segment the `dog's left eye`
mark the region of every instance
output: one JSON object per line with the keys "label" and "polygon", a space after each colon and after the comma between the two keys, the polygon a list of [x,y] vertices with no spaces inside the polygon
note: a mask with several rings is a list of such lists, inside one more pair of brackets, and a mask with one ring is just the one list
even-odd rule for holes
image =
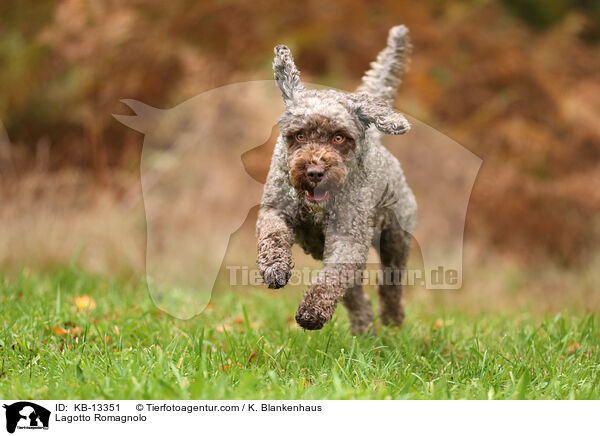
{"label": "dog's left eye", "polygon": [[344,135],[340,134],[336,134],[333,139],[334,139],[334,142],[339,144],[344,142],[346,138]]}

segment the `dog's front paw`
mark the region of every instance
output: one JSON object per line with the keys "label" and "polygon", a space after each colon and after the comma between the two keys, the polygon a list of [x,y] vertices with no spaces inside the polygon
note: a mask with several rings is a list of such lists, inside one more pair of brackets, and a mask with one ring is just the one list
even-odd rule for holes
{"label": "dog's front paw", "polygon": [[330,320],[334,312],[328,313],[331,311],[324,310],[320,307],[303,301],[299,307],[295,318],[298,324],[303,328],[307,330],[318,330],[322,328],[326,322]]}
{"label": "dog's front paw", "polygon": [[277,289],[281,288],[286,285],[291,276],[291,268],[287,265],[283,263],[276,263],[264,269],[263,275],[263,279],[265,284],[271,289]]}

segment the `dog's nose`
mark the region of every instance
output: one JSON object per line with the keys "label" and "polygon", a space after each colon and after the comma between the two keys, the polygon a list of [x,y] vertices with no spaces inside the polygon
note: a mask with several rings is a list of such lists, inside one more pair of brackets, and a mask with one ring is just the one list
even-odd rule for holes
{"label": "dog's nose", "polygon": [[318,166],[309,166],[311,167],[307,168],[306,173],[307,177],[314,183],[316,183],[320,182],[324,175],[325,171],[322,167]]}

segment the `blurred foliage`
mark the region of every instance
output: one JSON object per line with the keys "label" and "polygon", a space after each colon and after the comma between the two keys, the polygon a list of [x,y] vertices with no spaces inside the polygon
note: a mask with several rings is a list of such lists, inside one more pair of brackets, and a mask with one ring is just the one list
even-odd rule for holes
{"label": "blurred foliage", "polygon": [[40,155],[48,154],[46,166],[50,171],[75,166],[104,177],[115,168],[134,169],[138,163],[141,137],[115,121],[110,113],[124,113],[120,98],[135,98],[157,107],[170,107],[207,89],[235,81],[271,78],[272,47],[279,42],[290,45],[306,80],[351,90],[385,42],[388,27],[402,22],[410,27],[414,48],[412,67],[399,94],[400,108],[452,136],[485,159],[473,196],[469,217],[470,233],[482,242],[532,260],[544,255],[569,264],[585,257],[600,241],[598,178],[600,173],[600,84],[596,78],[600,67],[599,35],[600,3],[593,0],[512,0],[458,1],[357,0],[289,2],[171,0],[166,7],[160,0],[137,0],[90,2],[82,0],[3,0],[0,4],[0,116],[13,142],[12,161],[23,171],[39,166]]}
{"label": "blurred foliage", "polygon": [[531,26],[542,29],[546,29],[555,24],[569,13],[573,11],[577,11],[588,16],[589,20],[582,35],[592,40],[597,40],[600,36],[600,3],[596,0],[554,0],[550,1],[528,0],[501,0],[509,11],[522,19]]}

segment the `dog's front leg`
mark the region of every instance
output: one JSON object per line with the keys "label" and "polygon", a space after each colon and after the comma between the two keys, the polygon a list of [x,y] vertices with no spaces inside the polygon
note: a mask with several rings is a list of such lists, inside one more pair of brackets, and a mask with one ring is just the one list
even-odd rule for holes
{"label": "dog's front leg", "polygon": [[284,214],[276,209],[268,206],[264,206],[259,209],[257,224],[258,254],[258,269],[265,283],[270,289],[277,289],[286,285],[291,275],[292,263],[291,249],[294,239],[294,233],[293,228]]}
{"label": "dog's front leg", "polygon": [[364,268],[368,252],[369,245],[362,240],[358,241],[352,238],[330,237],[326,243],[326,249],[324,255],[324,267],[306,293],[300,305],[296,315],[296,322],[305,329],[312,330],[321,329],[325,323],[331,319],[335,311],[337,305],[342,299],[347,290],[356,285],[356,279],[360,280],[360,273]]}

